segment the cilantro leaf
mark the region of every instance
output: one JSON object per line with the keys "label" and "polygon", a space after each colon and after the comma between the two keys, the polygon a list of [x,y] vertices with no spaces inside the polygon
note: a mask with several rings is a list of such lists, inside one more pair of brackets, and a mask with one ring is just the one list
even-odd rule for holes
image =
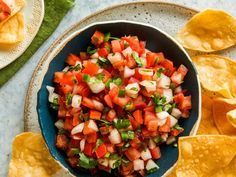
{"label": "cilantro leaf", "polygon": [[84,153],[79,153],[80,156],[78,166],[82,167],[86,169],[88,169],[95,168],[97,165],[98,164],[96,160],[92,158],[88,158],[85,154],[84,156]]}
{"label": "cilantro leaf", "polygon": [[141,59],[141,57],[140,59],[136,53],[132,53],[132,56],[136,62],[139,67],[143,67],[144,65],[144,63]]}

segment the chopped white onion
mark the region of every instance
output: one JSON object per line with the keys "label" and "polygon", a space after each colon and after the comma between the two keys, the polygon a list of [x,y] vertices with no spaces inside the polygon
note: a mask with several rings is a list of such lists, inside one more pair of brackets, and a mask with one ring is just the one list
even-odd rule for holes
{"label": "chopped white onion", "polygon": [[143,170],[144,168],[144,161],[140,159],[135,160],[133,162],[135,172],[136,171]]}
{"label": "chopped white onion", "polygon": [[172,136],[169,136],[166,141],[167,146],[168,145],[174,143],[176,141],[176,137]]}
{"label": "chopped white onion", "polygon": [[111,82],[109,85],[110,90],[111,90],[115,87],[119,87],[117,85]]}
{"label": "chopped white onion", "polygon": [[148,143],[149,149],[154,149],[156,147],[156,143],[151,139],[150,138]]}
{"label": "chopped white onion", "polygon": [[100,102],[96,100],[92,100],[94,105],[94,108],[97,110],[102,111],[104,109],[104,105]]}
{"label": "chopped white onion", "polygon": [[122,51],[122,54],[125,56],[123,57],[131,56],[133,52],[134,51],[130,48],[132,47],[128,47]]}
{"label": "chopped white onion", "polygon": [[173,127],[178,121],[176,118],[170,115],[169,114],[170,122],[170,126]]}
{"label": "chopped white onion", "polygon": [[161,74],[161,75],[157,85],[157,87],[162,88],[169,88],[171,82],[170,78],[162,73]]}
{"label": "chopped white onion", "polygon": [[145,49],[144,53],[142,53],[141,57],[146,58],[147,53],[151,51],[147,49]]}
{"label": "chopped white onion", "polygon": [[162,140],[165,141],[166,141],[168,137],[168,133],[163,133],[161,136]]}
{"label": "chopped white onion", "polygon": [[54,93],[55,88],[50,86],[46,86],[47,89],[49,93],[48,100],[50,103],[54,103],[53,102],[55,98],[58,99],[59,97],[60,96],[56,93]]}
{"label": "chopped white onion", "polygon": [[138,95],[139,90],[140,92],[140,88],[138,83],[130,83],[132,84],[128,84],[125,88],[125,91],[127,95],[133,98],[136,98]]}
{"label": "chopped white onion", "polygon": [[99,59],[96,58],[88,60],[92,63],[96,64],[98,60]]}
{"label": "chopped white onion", "polygon": [[145,87],[147,91],[147,92],[156,91],[156,81],[154,81],[144,80],[139,83],[139,84]]}
{"label": "chopped white onion", "polygon": [[73,95],[72,99],[72,103],[71,106],[75,108],[79,108],[82,100],[82,97],[79,95]]}
{"label": "chopped white onion", "polygon": [[182,92],[182,88],[183,87],[179,86],[175,88],[174,92],[175,94],[181,92]]}
{"label": "chopped white onion", "polygon": [[109,160],[105,158],[100,158],[96,160],[99,162],[98,163],[106,167],[108,167],[109,163]]}
{"label": "chopped white onion", "polygon": [[173,93],[171,89],[163,89],[163,97],[167,98],[166,99],[166,103],[168,103],[172,101],[173,101]]}
{"label": "chopped white onion", "polygon": [[88,82],[87,83],[90,89],[93,93],[98,93],[104,90],[105,89],[105,85],[102,81],[98,80],[94,77],[90,78],[90,81]]}
{"label": "chopped white onion", "polygon": [[169,113],[165,111],[161,111],[163,112],[156,113],[157,118],[162,119],[166,119],[169,115]]}
{"label": "chopped white onion", "polygon": [[109,167],[112,169],[114,169],[114,165],[117,160],[111,159],[109,159]]}
{"label": "chopped white onion", "polygon": [[57,122],[56,121],[54,125],[58,128],[56,129],[62,129],[64,127],[64,123],[63,120],[59,119]]}
{"label": "chopped white onion", "polygon": [[182,113],[178,108],[173,108],[171,114],[173,116],[178,119],[179,118],[181,117]]}
{"label": "chopped white onion", "polygon": [[150,160],[152,159],[148,160],[146,166],[146,170],[148,171],[155,168],[159,169],[159,168],[156,163],[152,160]]}
{"label": "chopped white onion", "polygon": [[68,66],[67,66],[61,71],[66,72],[71,68]]}
{"label": "chopped white onion", "polygon": [[153,69],[139,68],[139,70],[138,70],[141,75],[149,76],[153,76]]}
{"label": "chopped white onion", "polygon": [[113,53],[108,54],[107,59],[108,57],[108,59],[111,63],[112,64],[113,64],[122,60],[122,55],[118,52],[117,51],[114,55]]}
{"label": "chopped white onion", "polygon": [[120,134],[116,128],[114,128],[110,133],[110,135],[108,137],[111,143],[113,144],[117,144],[121,143],[122,139],[121,141],[121,137]]}
{"label": "chopped white onion", "polygon": [[81,123],[79,124],[72,129],[71,132],[72,135],[79,133],[81,133],[83,131],[84,127],[84,123]]}
{"label": "chopped white onion", "polygon": [[98,52],[96,52],[90,56],[92,59],[96,59],[100,57],[99,56]]}
{"label": "chopped white onion", "polygon": [[82,139],[80,142],[80,150],[83,151],[84,151],[85,145],[85,139]]}
{"label": "chopped white onion", "polygon": [[133,69],[128,68],[130,67],[125,66],[124,69],[124,78],[127,78],[133,76],[135,74],[135,70]]}
{"label": "chopped white onion", "polygon": [[158,119],[158,126],[161,126],[165,124],[167,119],[167,118],[163,119]]}
{"label": "chopped white onion", "polygon": [[97,132],[98,130],[97,124],[96,124],[94,120],[89,120],[88,127],[92,129]]}
{"label": "chopped white onion", "polygon": [[152,158],[152,156],[149,149],[147,148],[141,152],[141,158],[145,161]]}

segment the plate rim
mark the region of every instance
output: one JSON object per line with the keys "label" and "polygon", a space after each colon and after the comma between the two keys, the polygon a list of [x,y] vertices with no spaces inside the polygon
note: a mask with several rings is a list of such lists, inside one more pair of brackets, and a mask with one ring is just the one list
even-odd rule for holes
{"label": "plate rim", "polygon": [[[29,47],[33,41],[36,35],[37,35],[43,21],[45,13],[45,5],[44,0],[34,0],[33,4],[34,3],[38,1],[40,3],[42,11],[41,12],[39,21],[38,25],[39,24],[35,29],[36,29],[34,34],[33,34],[31,39],[29,41],[27,45],[25,45],[25,49],[17,53],[17,55],[9,62],[2,64],[0,64],[0,70],[4,68],[12,63],[18,59]],[[26,6],[27,6],[27,0],[25,0],[26,2]],[[18,11],[21,12],[23,12],[23,10]],[[26,28],[26,24],[25,22],[25,27],[23,28]],[[27,7],[23,7],[23,8],[27,8]],[[26,33],[25,34],[26,36]]]}

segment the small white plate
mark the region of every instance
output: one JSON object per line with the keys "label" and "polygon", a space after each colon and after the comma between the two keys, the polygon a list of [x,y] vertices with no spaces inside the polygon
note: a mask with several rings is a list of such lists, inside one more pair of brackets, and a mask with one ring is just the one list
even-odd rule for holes
{"label": "small white plate", "polygon": [[18,58],[26,50],[33,40],[37,33],[40,27],[43,20],[44,14],[44,0],[25,0],[26,2],[25,7],[20,11],[24,13],[25,25],[25,31],[24,40],[21,42],[10,46],[9,48],[5,49],[0,48],[0,69],[1,69],[9,64]]}

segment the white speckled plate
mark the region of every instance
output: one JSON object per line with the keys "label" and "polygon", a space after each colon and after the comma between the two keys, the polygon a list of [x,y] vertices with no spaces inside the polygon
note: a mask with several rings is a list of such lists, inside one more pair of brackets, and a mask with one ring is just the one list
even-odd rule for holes
{"label": "white speckled plate", "polygon": [[25,29],[24,39],[23,41],[16,44],[10,45],[6,48],[0,48],[0,69],[1,69],[9,64],[15,60],[26,50],[33,40],[37,33],[41,25],[44,15],[44,0],[25,0],[26,2],[25,6],[21,11],[23,12],[25,21]]}

